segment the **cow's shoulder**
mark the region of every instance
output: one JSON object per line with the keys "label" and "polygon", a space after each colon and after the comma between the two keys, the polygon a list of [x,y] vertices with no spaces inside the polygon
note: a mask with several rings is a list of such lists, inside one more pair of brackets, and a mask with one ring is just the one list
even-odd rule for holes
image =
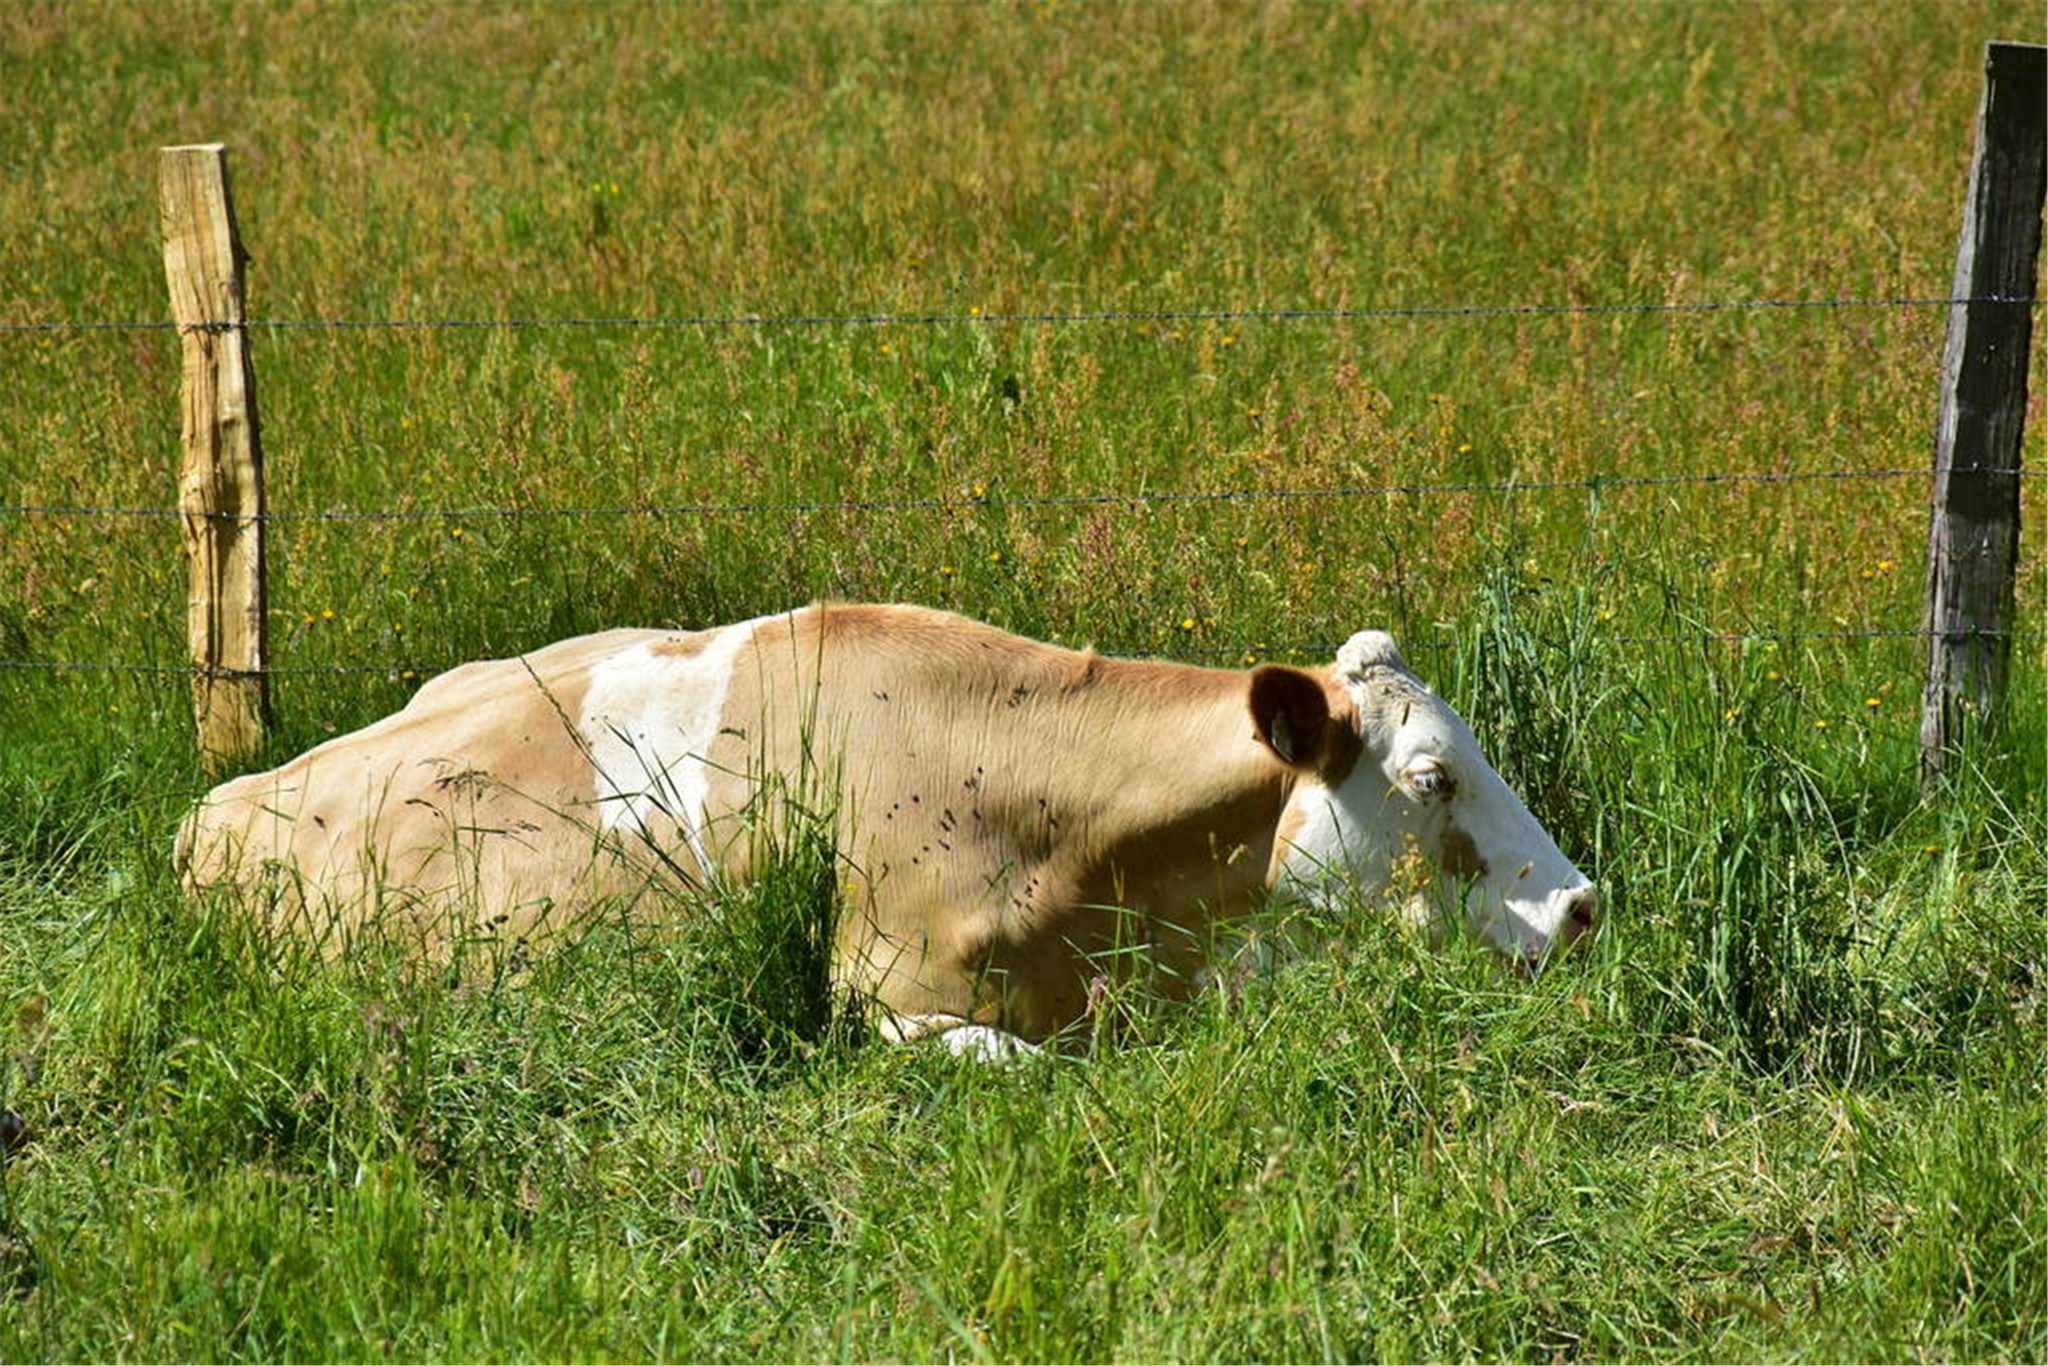
{"label": "cow's shoulder", "polygon": [[910,650],[935,660],[970,658],[986,653],[1029,654],[1057,649],[948,610],[909,604],[857,604],[826,601],[814,604],[785,618],[790,636],[799,641],[822,641],[833,650],[890,654]]}
{"label": "cow's shoulder", "polygon": [[1029,638],[947,610],[908,604],[843,604],[827,602],[790,616],[788,628],[792,640],[819,644],[839,658],[868,659],[880,665],[909,665],[932,677],[974,680],[1003,675],[1055,687],[1064,693],[1084,692],[1106,683],[1165,692],[1214,689],[1229,673],[1164,661],[1136,660],[1100,655],[1091,647],[1073,648]]}

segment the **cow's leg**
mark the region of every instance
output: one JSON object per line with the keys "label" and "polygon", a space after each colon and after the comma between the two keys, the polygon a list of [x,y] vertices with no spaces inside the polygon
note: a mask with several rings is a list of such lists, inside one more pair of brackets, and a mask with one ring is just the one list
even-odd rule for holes
{"label": "cow's leg", "polygon": [[980,1062],[1008,1065],[1027,1057],[1042,1055],[1044,1050],[1015,1035],[993,1027],[975,1024],[961,1017],[948,1014],[888,1015],[880,1024],[880,1033],[893,1043],[911,1043],[934,1040],[954,1055]]}

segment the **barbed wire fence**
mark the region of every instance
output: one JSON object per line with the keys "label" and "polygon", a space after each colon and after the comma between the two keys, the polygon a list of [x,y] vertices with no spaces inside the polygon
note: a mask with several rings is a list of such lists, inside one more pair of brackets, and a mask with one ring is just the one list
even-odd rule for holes
{"label": "barbed wire fence", "polygon": [[[226,146],[212,142],[159,149],[159,203],[171,318],[0,321],[4,335],[171,330],[180,338],[185,446],[178,508],[17,505],[0,511],[19,517],[177,517],[188,559],[188,667],[98,661],[107,670],[190,673],[201,754],[210,764],[235,762],[259,751],[269,711],[267,646],[263,532],[267,524],[442,518],[690,516],[895,512],[914,508],[1196,505],[1260,499],[1323,499],[1576,489],[1629,488],[1905,477],[1913,470],[1729,471],[1498,484],[1414,483],[1297,489],[1122,491],[972,499],[926,498],[614,507],[271,511],[265,506],[249,335],[257,331],[301,330],[333,336],[377,330],[692,329],[1204,323],[1342,323],[1419,320],[1946,308],[1930,501],[1927,607],[1922,631],[1699,632],[1695,640],[1927,638],[1921,733],[1923,786],[1937,776],[1952,733],[1998,711],[2009,667],[2022,480],[2043,474],[2023,466],[2022,446],[2048,142],[2048,118],[2039,98],[2048,47],[1992,41],[1985,46],[1984,85],[1952,285],[1945,295],[1382,305],[1359,307],[1108,309],[1089,311],[981,311],[518,317],[250,318],[245,307],[244,252],[230,198]],[[418,673],[417,667],[390,663],[302,666],[309,671]],[[5,669],[59,671],[74,665],[52,660],[0,660]]]}
{"label": "barbed wire fence", "polygon": [[[1361,321],[1687,314],[1947,308],[1986,303],[2036,306],[2031,298],[1906,296],[1562,303],[1396,305],[1355,308],[1222,308],[1001,312],[848,313],[466,318],[282,318],[191,324],[167,320],[0,321],[0,334],[30,335],[195,330],[210,333],[280,331],[347,333],[435,330],[471,332],[553,329],[734,329],[1203,323],[1336,323]],[[556,507],[451,507],[424,509],[346,509],[205,515],[241,523],[324,523],[848,514],[1126,506],[1131,507],[1574,491],[1591,494],[1638,489],[1928,478],[1928,467],[1895,467],[1651,475],[1600,475],[1587,478],[1358,484],[1319,487],[819,500],[662,503]],[[189,676],[385,675],[405,680],[425,676],[463,661],[401,661],[323,665],[268,665],[255,669],[104,661],[0,659],[0,671]],[[1924,639],[1936,633],[1923,628],[1821,631],[1739,630],[1596,636],[1592,643],[1622,646]],[[182,519],[194,515],[178,507],[0,503],[0,518]],[[1338,642],[1123,648],[1118,653],[1194,659],[1329,654]],[[1982,471],[1988,477],[2048,478],[2048,470],[2017,467]],[[1425,652],[1455,648],[1451,640],[1416,640],[1403,648]],[[1978,631],[1963,633],[2038,640],[2044,632]]]}

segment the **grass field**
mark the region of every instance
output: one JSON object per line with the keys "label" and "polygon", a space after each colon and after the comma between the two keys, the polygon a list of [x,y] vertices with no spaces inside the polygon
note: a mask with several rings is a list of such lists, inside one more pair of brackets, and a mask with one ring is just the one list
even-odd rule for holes
{"label": "grass field", "polygon": [[[1914,785],[1918,640],[1646,641],[1707,631],[1904,632],[1919,627],[1925,479],[1908,477],[1138,504],[1030,504],[1054,496],[1924,468],[1945,310],[1875,306],[1672,313],[707,328],[263,331],[253,343],[275,512],[948,500],[929,509],[275,523],[273,663],[391,667],[276,679],[274,760],[394,709],[433,668],[614,624],[703,626],[827,597],[935,602],[1050,640],[1220,662],[1316,658],[1365,625],[1393,629],[1608,901],[1599,941],[1534,984],[1501,978],[1470,945],[1432,954],[1367,905],[1331,927],[1332,949],[1230,1001],[1123,1002],[1128,1036],[1085,1057],[996,1073],[846,1035],[807,989],[806,927],[831,908],[829,854],[800,837],[761,889],[648,925],[599,920],[534,963],[436,974],[374,949],[324,964],[177,895],[168,842],[201,779],[180,677],[0,669],[0,1094],[34,1129],[0,1186],[0,1359],[528,1358],[2038,1360],[2048,1353],[2043,647],[2019,645],[2008,727],[1975,744],[1932,800]],[[11,5],[0,9],[0,322],[164,317],[154,195],[158,145],[227,141],[260,318],[1048,313],[1946,295],[1986,38],[2042,39],[2039,6],[2014,3],[1149,5]],[[164,331],[0,333],[0,474],[9,504],[161,508],[175,499],[178,347]],[[0,514],[0,660],[181,664],[184,573],[171,520]],[[2026,480],[2020,629],[2043,629],[2043,480]],[[2046,466],[2037,398],[2023,462]]]}

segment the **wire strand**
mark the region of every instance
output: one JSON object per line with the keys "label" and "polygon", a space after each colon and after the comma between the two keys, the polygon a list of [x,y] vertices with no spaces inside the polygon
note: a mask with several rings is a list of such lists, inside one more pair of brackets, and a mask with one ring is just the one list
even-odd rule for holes
{"label": "wire strand", "polygon": [[[1338,499],[1376,496],[1487,493],[1526,493],[1567,490],[1600,491],[1648,487],[1745,483],[1776,484],[1823,480],[1852,480],[1932,475],[1927,466],[1767,473],[1739,472],[1549,480],[1363,485],[1320,488],[968,497],[782,502],[708,503],[541,508],[474,507],[438,509],[198,514],[211,519],[276,522],[338,522],[762,514],[800,515],[847,512],[1177,504],[1241,501]],[[186,515],[177,508],[0,504],[0,515],[171,518]],[[2043,478],[2048,469],[2021,468],[1957,470],[1953,473],[1990,477]]]}
{"label": "wire strand", "polygon": [[[252,670],[113,662],[0,660],[0,670],[234,677],[377,674],[424,678],[473,661],[452,661],[433,664],[406,662],[348,665],[268,666]],[[2048,631],[2001,631],[1974,628],[1957,631],[1918,630],[1701,632],[1589,637],[1583,643],[1597,646],[1877,640],[2003,638],[2013,640],[2048,640]],[[1163,649],[1156,647],[1110,647],[1100,652],[1111,657],[1144,658],[1196,658],[1241,657],[1262,660],[1284,655],[1333,655],[1342,642],[1310,642],[1266,646],[1250,644]],[[1402,643],[1403,652],[1433,652],[1459,649],[1460,641],[1437,639]],[[1557,646],[1556,640],[1542,640],[1543,644]]]}
{"label": "wire strand", "polygon": [[[1981,304],[2034,305],[2033,298],[1993,296],[1912,296],[1565,303],[1276,308],[986,312],[866,313],[773,315],[541,316],[497,318],[264,318],[191,325],[201,331],[264,330],[504,330],[562,328],[666,328],[703,329],[1028,324],[1076,324],[1134,322],[1360,321],[1404,318],[1515,317],[1618,314],[1676,314],[1758,310],[1831,310],[1873,308],[1954,307]],[[169,320],[63,320],[44,322],[0,322],[0,333],[179,330],[180,324]]]}

